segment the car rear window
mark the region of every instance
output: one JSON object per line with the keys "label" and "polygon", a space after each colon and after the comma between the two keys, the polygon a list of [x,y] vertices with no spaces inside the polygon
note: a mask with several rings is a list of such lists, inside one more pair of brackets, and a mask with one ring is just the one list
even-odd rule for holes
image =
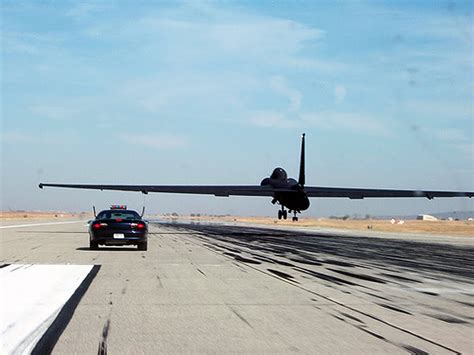
{"label": "car rear window", "polygon": [[97,219],[116,219],[121,218],[119,219],[129,220],[140,219],[140,216],[134,211],[121,211],[110,210],[106,211],[101,211],[97,217]]}

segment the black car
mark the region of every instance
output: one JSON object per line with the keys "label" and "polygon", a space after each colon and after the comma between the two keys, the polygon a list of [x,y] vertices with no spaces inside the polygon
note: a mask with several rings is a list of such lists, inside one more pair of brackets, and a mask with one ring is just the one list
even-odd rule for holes
{"label": "black car", "polygon": [[125,245],[136,245],[139,250],[147,250],[148,225],[136,211],[126,209],[126,206],[112,206],[111,209],[102,211],[89,223],[90,249],[97,250],[100,245],[118,246]]}

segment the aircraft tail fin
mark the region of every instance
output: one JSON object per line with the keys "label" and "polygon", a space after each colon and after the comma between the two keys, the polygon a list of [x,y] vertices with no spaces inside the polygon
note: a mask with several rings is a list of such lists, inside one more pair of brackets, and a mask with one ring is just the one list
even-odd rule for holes
{"label": "aircraft tail fin", "polygon": [[301,150],[300,161],[300,167],[298,183],[302,186],[306,185],[305,184],[305,133],[303,133],[302,136]]}

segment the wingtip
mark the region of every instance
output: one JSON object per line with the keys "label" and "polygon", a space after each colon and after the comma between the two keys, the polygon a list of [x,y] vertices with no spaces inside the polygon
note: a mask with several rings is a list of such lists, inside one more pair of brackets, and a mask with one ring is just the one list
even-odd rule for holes
{"label": "wingtip", "polygon": [[37,186],[41,189],[43,189],[43,183],[41,183]]}

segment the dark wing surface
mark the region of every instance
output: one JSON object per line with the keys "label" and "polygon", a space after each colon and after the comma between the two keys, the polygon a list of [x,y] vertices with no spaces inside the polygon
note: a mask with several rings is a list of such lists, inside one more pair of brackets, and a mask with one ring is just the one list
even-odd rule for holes
{"label": "dark wing surface", "polygon": [[278,189],[274,189],[268,186],[252,185],[232,185],[228,186],[214,185],[144,185],[106,185],[84,184],[60,184],[40,183],[39,188],[48,187],[73,188],[78,189],[108,190],[123,191],[130,191],[141,192],[146,194],[150,192],[169,193],[198,194],[204,194],[227,197],[232,195],[239,196],[273,196],[275,191],[292,191],[294,190]]}
{"label": "dark wing surface", "polygon": [[310,186],[304,188],[309,198],[310,197],[347,198],[353,199],[374,198],[395,198],[424,197],[430,199],[441,197],[468,197],[470,198],[474,196],[474,192],[452,191],[440,191],[418,190],[373,189],[361,188],[349,188],[327,187],[309,187]]}
{"label": "dark wing surface", "polygon": [[[104,190],[127,191],[141,192],[146,194],[150,192],[167,193],[198,194],[203,194],[227,197],[228,196],[268,196],[273,197],[275,192],[296,192],[292,189],[284,189],[274,188],[270,186],[250,185],[146,185],[108,185],[86,184],[59,184],[41,183],[38,187],[53,187],[83,189]],[[407,190],[352,188],[324,187],[314,187],[308,186],[303,189],[309,197],[346,198],[354,199],[373,198],[379,198],[424,197],[429,199],[441,197],[474,197],[474,192],[450,191]]]}

